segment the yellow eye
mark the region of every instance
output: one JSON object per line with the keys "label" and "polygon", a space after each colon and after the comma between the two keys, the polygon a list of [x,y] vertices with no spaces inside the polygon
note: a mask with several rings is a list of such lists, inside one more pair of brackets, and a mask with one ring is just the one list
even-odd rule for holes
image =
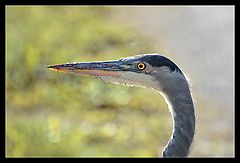
{"label": "yellow eye", "polygon": [[146,66],[144,63],[138,63],[137,67],[138,67],[139,70],[144,70]]}

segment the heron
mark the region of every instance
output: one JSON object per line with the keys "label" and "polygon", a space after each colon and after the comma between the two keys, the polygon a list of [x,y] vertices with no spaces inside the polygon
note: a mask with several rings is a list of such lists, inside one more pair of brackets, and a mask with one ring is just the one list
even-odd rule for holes
{"label": "heron", "polygon": [[171,136],[162,152],[162,157],[187,157],[190,152],[191,145],[193,141],[195,130],[195,111],[192,96],[190,89],[189,82],[185,75],[175,63],[163,55],[153,53],[155,54],[142,54],[114,60],[87,62],[77,62],[53,65],[46,67],[50,69],[61,72],[70,72],[94,76],[104,81],[119,84],[123,84],[129,86],[135,86],[153,89],[160,92],[168,106],[169,111],[170,111],[173,123],[172,132]]}

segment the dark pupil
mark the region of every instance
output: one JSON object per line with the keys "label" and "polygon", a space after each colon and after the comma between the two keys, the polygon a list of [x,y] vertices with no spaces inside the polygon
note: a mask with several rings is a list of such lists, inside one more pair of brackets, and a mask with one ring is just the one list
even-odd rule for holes
{"label": "dark pupil", "polygon": [[143,67],[142,63],[141,65],[140,63],[139,68],[142,69]]}

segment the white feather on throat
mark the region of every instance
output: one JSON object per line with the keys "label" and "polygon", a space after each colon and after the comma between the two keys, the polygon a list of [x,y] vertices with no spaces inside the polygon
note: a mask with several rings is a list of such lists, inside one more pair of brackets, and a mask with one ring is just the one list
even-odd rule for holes
{"label": "white feather on throat", "polygon": [[116,84],[122,84],[128,86],[146,87],[151,88],[158,88],[158,84],[159,84],[154,78],[149,75],[142,73],[138,73],[127,71],[123,71],[120,77],[104,76],[95,76],[98,78],[106,82],[110,82]]}

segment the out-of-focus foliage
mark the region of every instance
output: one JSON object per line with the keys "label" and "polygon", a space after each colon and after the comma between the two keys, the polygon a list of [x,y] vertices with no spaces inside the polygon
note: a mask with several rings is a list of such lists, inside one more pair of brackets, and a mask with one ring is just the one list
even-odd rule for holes
{"label": "out-of-focus foliage", "polygon": [[91,77],[60,73],[49,71],[46,67],[51,64],[82,61],[109,60],[142,53],[152,52],[150,40],[142,36],[132,27],[115,22],[111,14],[114,8],[106,7],[7,7],[6,12],[7,34],[6,74],[7,106],[6,141],[7,157],[36,156],[158,156],[171,134],[171,119],[167,107],[162,98],[156,91],[139,88],[132,88],[103,82]]}

